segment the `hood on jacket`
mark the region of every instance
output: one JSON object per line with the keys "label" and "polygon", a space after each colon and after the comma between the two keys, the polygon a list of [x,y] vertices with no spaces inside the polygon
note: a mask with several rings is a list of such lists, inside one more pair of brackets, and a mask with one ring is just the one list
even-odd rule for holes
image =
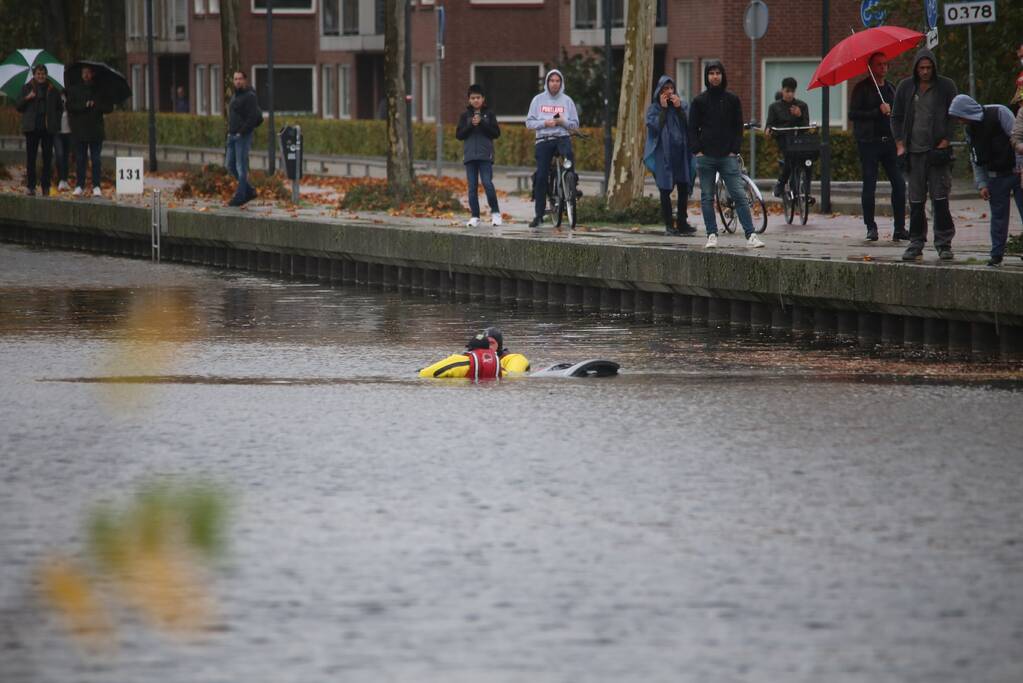
{"label": "hood on jacket", "polygon": [[929,59],[934,66],[934,80],[936,81],[939,74],[937,61],[934,54],[931,50],[925,48],[919,50],[914,57],[912,72],[912,76],[914,83],[919,83],[919,77],[917,73],[917,66],[922,59]]}
{"label": "hood on jacket", "polygon": [[708,79],[708,73],[711,68],[716,68],[720,70],[722,74],[722,81],[720,87],[723,90],[727,89],[727,75],[722,62],[715,60],[709,60],[704,67],[704,84],[707,89],[711,89]]}
{"label": "hood on jacket", "polygon": [[961,118],[971,121],[978,122],[983,120],[984,108],[971,97],[964,94],[960,94],[955,96],[950,105],[948,112],[950,116]]}
{"label": "hood on jacket", "polygon": [[561,88],[556,96],[559,96],[565,92],[566,88],[565,79],[561,71],[555,68],[550,70],[549,70],[545,76],[544,83],[543,92],[547,93],[548,96],[552,96],[548,88],[549,78],[556,73],[561,79]]}
{"label": "hood on jacket", "polygon": [[662,75],[659,79],[653,92],[652,99],[653,103],[659,103],[659,94],[666,84],[670,83],[675,87],[675,83],[674,79],[667,75]]}

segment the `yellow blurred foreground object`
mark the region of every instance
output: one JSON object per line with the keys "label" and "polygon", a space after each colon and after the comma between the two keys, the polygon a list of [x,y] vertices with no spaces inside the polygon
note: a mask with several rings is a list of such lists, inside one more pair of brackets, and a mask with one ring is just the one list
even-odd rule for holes
{"label": "yellow blurred foreground object", "polygon": [[47,602],[65,618],[73,634],[87,640],[91,645],[98,646],[108,643],[112,634],[112,626],[96,594],[88,576],[65,558],[56,558],[47,562],[39,572],[40,589]]}

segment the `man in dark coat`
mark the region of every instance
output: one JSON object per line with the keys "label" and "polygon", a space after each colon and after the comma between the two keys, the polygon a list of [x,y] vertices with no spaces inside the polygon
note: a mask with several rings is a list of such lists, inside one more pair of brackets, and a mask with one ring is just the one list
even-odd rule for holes
{"label": "man in dark coat", "polygon": [[257,193],[248,182],[249,164],[249,157],[254,131],[262,122],[262,114],[254,91],[249,87],[244,72],[234,72],[233,79],[235,93],[229,104],[228,131],[226,150],[226,168],[238,181],[238,186],[235,194],[229,202],[229,206],[241,206],[255,197]]}
{"label": "man in dark coat", "polygon": [[92,68],[84,66],[81,73],[82,82],[70,87],[67,93],[69,118],[72,140],[76,150],[77,180],[74,195],[81,196],[84,192],[88,160],[91,159],[93,196],[101,197],[101,160],[102,144],[105,138],[104,114],[112,112],[112,105],[102,94],[96,84]]}
{"label": "man in dark coat", "polygon": [[26,139],[26,183],[28,196],[35,195],[36,179],[36,160],[39,148],[42,147],[43,172],[39,182],[43,196],[49,195],[52,171],[53,136],[60,131],[62,105],[59,92],[47,79],[48,71],[46,65],[35,65],[32,71],[32,80],[23,86],[15,104],[16,108],[22,115],[21,127]]}
{"label": "man in dark coat", "polygon": [[958,94],[956,86],[950,79],[938,75],[937,61],[931,51],[924,49],[918,52],[914,61],[912,76],[902,80],[896,90],[892,111],[892,121],[897,153],[909,171],[910,243],[902,258],[907,261],[921,261],[927,233],[925,202],[929,192],[933,202],[934,214],[934,243],[941,261],[954,259],[951,247],[955,229],[949,206],[952,155],[950,145],[954,125],[948,111],[954,97]]}
{"label": "man in dark coat", "polygon": [[878,230],[875,218],[875,194],[879,165],[883,167],[891,184],[894,224],[892,241],[907,240],[910,234],[905,229],[905,180],[897,162],[896,147],[891,125],[891,105],[895,97],[895,87],[884,79],[888,69],[888,61],[883,52],[878,52],[871,56],[868,63],[869,76],[854,87],[850,101],[849,114],[860,157],[862,178],[861,204],[867,232],[866,241],[878,240]]}

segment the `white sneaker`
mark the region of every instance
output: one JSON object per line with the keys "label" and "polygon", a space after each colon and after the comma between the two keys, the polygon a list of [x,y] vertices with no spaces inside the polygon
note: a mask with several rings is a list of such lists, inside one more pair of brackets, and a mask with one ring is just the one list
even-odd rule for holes
{"label": "white sneaker", "polygon": [[705,248],[716,248],[718,245],[718,237],[716,233],[708,234],[706,245],[705,243]]}
{"label": "white sneaker", "polygon": [[58,185],[57,187],[58,191],[66,191],[70,189],[68,183],[65,181],[61,180]]}
{"label": "white sneaker", "polygon": [[472,217],[466,222],[466,227],[470,228],[474,228],[478,226],[480,221],[479,217]]}
{"label": "white sneaker", "polygon": [[756,233],[751,233],[747,241],[747,248],[762,248],[766,245],[759,237]]}
{"label": "white sneaker", "polygon": [[81,187],[76,187],[72,194],[75,196],[82,196],[83,194],[83,188]]}
{"label": "white sneaker", "polygon": [[491,215],[492,226],[497,227],[501,226],[504,222],[500,213],[495,213]]}
{"label": "white sneaker", "polygon": [[98,187],[94,187],[92,191],[92,196],[95,197],[102,197],[102,193],[100,188]]}

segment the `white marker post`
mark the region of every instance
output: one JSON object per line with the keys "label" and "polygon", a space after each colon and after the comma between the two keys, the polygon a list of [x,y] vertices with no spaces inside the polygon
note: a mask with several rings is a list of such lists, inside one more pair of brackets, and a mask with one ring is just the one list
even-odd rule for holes
{"label": "white marker post", "polygon": [[144,194],[144,161],[142,157],[116,157],[116,195]]}

